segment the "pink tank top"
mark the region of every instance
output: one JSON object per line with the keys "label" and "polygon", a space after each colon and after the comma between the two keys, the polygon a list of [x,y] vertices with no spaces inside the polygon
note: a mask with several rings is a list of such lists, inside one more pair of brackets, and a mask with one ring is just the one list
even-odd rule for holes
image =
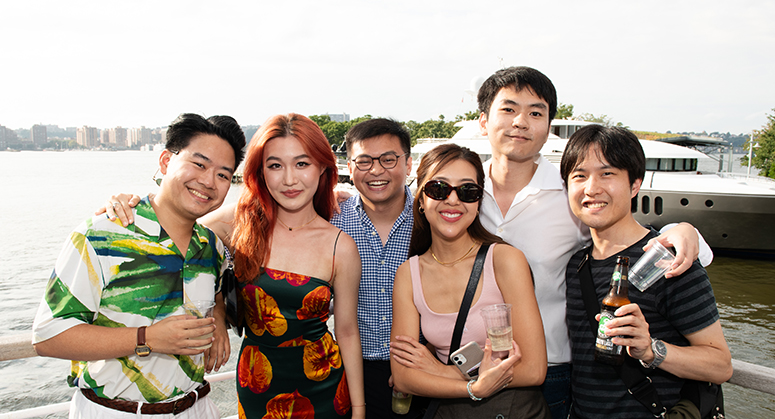
{"label": "pink tank top", "polygon": [[[427,306],[422,288],[419,269],[419,261],[418,256],[414,256],[409,259],[413,291],[413,301],[420,315],[422,335],[436,348],[436,356],[443,362],[448,361],[450,342],[458,313],[438,313],[433,311]],[[493,267],[493,250],[496,245],[491,245],[486,256],[481,279],[482,285],[482,291],[479,299],[473,302],[468,314],[460,343],[461,347],[472,341],[476,341],[483,349],[485,345],[486,333],[480,312],[482,307],[489,305],[504,303],[501,292],[496,282]]]}

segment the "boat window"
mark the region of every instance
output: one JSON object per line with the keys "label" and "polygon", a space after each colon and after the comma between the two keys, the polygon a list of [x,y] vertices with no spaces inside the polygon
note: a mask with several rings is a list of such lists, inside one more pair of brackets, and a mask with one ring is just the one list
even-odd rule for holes
{"label": "boat window", "polygon": [[714,203],[712,200],[706,200],[705,203],[706,207],[711,208],[713,207]]}
{"label": "boat window", "polygon": [[697,159],[664,159],[650,158],[646,160],[646,170],[655,171],[696,171],[697,167]]}
{"label": "boat window", "polygon": [[663,211],[663,201],[662,197],[657,196],[654,200],[654,210],[657,215],[662,215]]}
{"label": "boat window", "polygon": [[687,198],[683,198],[680,200],[680,204],[683,206],[687,206],[689,204],[689,200]]}
{"label": "boat window", "polygon": [[649,214],[650,210],[650,199],[647,195],[642,197],[641,206],[641,212],[644,214]]}

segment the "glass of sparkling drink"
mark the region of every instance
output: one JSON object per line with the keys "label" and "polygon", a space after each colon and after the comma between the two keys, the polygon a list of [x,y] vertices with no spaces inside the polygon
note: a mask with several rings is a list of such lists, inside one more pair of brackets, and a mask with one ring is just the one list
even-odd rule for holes
{"label": "glass of sparkling drink", "polygon": [[397,414],[403,415],[408,413],[410,409],[412,399],[412,395],[407,393],[403,393],[399,392],[394,389],[392,392],[392,411]]}
{"label": "glass of sparkling drink", "polygon": [[506,351],[511,350],[512,346],[511,304],[494,304],[482,308],[481,312],[487,332],[488,338],[490,339],[493,352]]}
{"label": "glass of sparkling drink", "polygon": [[[186,314],[195,316],[198,318],[202,318],[213,317],[213,310],[215,303],[209,300],[193,300],[184,304],[183,307]],[[203,346],[196,347],[192,347],[192,349],[206,349],[212,347],[212,342]],[[212,337],[213,333],[211,332],[196,338],[197,339],[207,339]]]}

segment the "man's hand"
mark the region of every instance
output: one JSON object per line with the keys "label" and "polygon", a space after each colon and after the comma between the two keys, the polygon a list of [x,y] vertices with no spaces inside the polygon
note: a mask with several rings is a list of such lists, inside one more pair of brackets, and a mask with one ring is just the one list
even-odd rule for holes
{"label": "man's hand", "polygon": [[657,237],[651,240],[643,250],[649,250],[653,240],[657,240],[667,248],[674,247],[676,251],[676,258],[670,269],[666,272],[665,277],[668,278],[680,275],[690,268],[692,264],[697,258],[699,254],[699,237],[694,227],[687,223],[681,223],[676,226],[666,231]]}
{"label": "man's hand", "polygon": [[[655,358],[651,349],[651,339],[649,331],[649,326],[640,308],[637,304],[632,303],[621,307],[614,313],[617,317],[606,323],[605,330],[607,336],[613,336],[612,343],[617,345],[626,346],[629,354],[633,358],[649,362]],[[599,314],[596,318],[599,320]]]}
{"label": "man's hand", "polygon": [[124,226],[125,227],[134,222],[133,217],[133,208],[140,202],[141,198],[138,195],[122,194],[110,196],[105,206],[95,211],[95,215],[100,215],[105,213],[112,222],[117,216]]}
{"label": "man's hand", "polygon": [[160,353],[182,355],[196,355],[204,352],[206,349],[193,349],[193,348],[207,345],[215,340],[213,337],[207,338],[200,338],[204,335],[213,332],[216,328],[214,324],[214,318],[207,318],[199,319],[194,316],[188,315],[178,315],[169,317],[150,326],[146,331],[146,343],[151,347],[153,352]]}

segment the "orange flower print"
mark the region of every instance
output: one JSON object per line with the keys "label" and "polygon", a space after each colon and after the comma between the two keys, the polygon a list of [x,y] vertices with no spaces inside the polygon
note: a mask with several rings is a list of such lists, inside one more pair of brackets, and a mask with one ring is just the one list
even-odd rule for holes
{"label": "orange flower print", "polygon": [[297,390],[291,394],[285,393],[276,396],[268,402],[266,407],[267,412],[263,419],[314,419],[315,415],[314,407],[308,398],[301,395]]}
{"label": "orange flower print", "polygon": [[292,273],[278,270],[266,269],[266,273],[274,280],[286,280],[286,282],[292,286],[296,287],[304,285],[310,280],[310,277],[299,274]]}
{"label": "orange flower print", "polygon": [[253,392],[258,394],[266,391],[270,386],[273,376],[272,366],[264,354],[262,354],[257,346],[246,346],[242,352],[238,366],[239,385],[243,388],[248,388]]}
{"label": "orange flower print", "polygon": [[241,419],[247,419],[247,417],[245,414],[244,409],[242,405],[238,399],[238,418]]}
{"label": "orange flower print", "polygon": [[283,334],[287,331],[287,321],[281,313],[275,299],[265,293],[262,288],[253,286],[247,286],[242,290],[245,303],[246,315],[246,321],[251,331],[258,336],[262,336],[266,330],[273,336],[279,336]]}
{"label": "orange flower print", "polygon": [[310,343],[310,341],[303,338],[303,336],[301,336],[284,342],[277,346],[280,347],[295,347],[304,346]]}
{"label": "orange flower print", "polygon": [[304,371],[307,378],[314,381],[321,381],[325,379],[329,376],[331,369],[341,367],[342,363],[338,345],[334,341],[330,333],[326,333],[322,338],[305,346],[304,350],[303,361]]}
{"label": "orange flower print", "polygon": [[319,317],[324,322],[328,320],[329,308],[330,306],[331,292],[328,286],[319,286],[307,294],[302,301],[302,307],[296,312],[298,320],[305,320]]}
{"label": "orange flower print", "polygon": [[345,370],[341,379],[337,387],[336,394],[334,400],[334,407],[336,412],[340,415],[345,415],[351,408],[351,402],[349,392],[349,388],[347,383],[346,374]]}

